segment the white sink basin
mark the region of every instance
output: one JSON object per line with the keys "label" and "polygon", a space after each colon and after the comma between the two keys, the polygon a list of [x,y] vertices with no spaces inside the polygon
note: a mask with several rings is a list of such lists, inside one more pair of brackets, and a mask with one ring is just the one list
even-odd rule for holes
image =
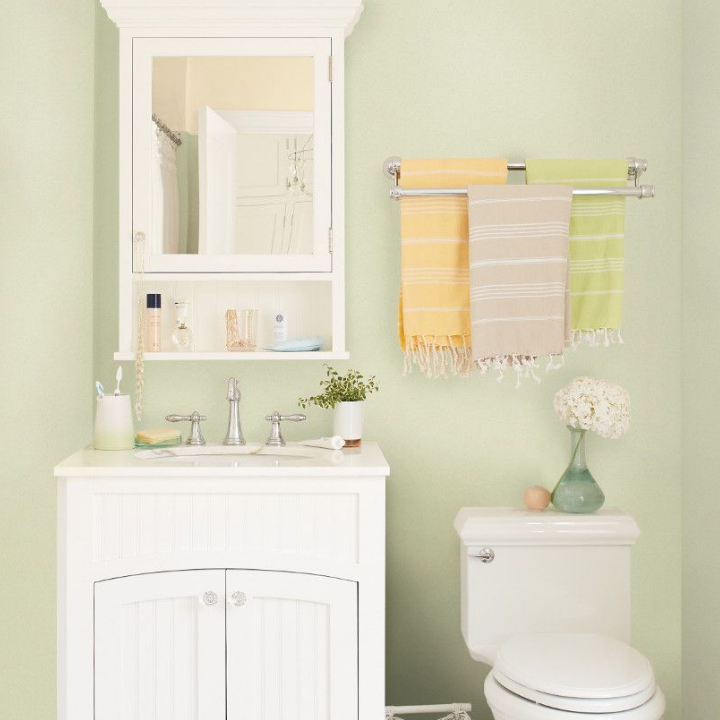
{"label": "white sink basin", "polygon": [[168,461],[185,465],[208,466],[283,467],[311,464],[332,464],[342,458],[342,452],[291,444],[281,447],[272,447],[254,443],[243,446],[228,446],[217,444],[209,444],[202,446],[193,446],[183,445],[169,448],[147,449],[135,451],[135,458],[142,460]]}

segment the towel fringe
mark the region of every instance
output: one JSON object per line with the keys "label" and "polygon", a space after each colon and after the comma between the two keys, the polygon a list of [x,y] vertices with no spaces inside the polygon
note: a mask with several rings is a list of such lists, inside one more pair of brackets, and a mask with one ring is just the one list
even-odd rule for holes
{"label": "towel fringe", "polygon": [[575,350],[582,345],[593,347],[603,346],[607,347],[616,344],[625,344],[619,329],[605,327],[597,329],[578,329],[570,331],[569,346]]}
{"label": "towel fringe", "polygon": [[[423,376],[432,379],[447,378],[451,375],[467,377],[473,369],[484,375],[494,370],[497,382],[503,382],[507,370],[514,370],[516,377],[516,387],[520,387],[523,380],[531,379],[540,384],[541,378],[537,372],[540,368],[539,357],[515,354],[494,356],[473,361],[467,337],[462,337],[462,347],[458,343],[458,336],[416,336],[406,338],[403,365],[403,376],[411,373],[416,365]],[[591,330],[571,330],[568,345],[575,350],[582,345],[593,347],[625,344],[619,329],[606,328]],[[561,353],[549,354],[545,368],[545,374],[561,369],[565,363],[565,356]]]}
{"label": "towel fringe", "polygon": [[[532,378],[536,383],[540,383],[541,379],[536,372],[540,367],[537,357],[516,355],[502,355],[476,360],[472,365],[483,375],[494,369],[497,374],[496,379],[499,383],[503,381],[507,370],[513,370],[516,375],[516,387],[520,387],[522,380]],[[563,362],[554,367],[552,357],[558,356],[551,356],[551,360],[545,371],[562,367]]]}
{"label": "towel fringe", "polygon": [[405,339],[405,348],[403,374],[407,375],[413,371],[413,366],[417,366],[422,375],[431,379],[443,378],[447,379],[450,374],[464,377],[468,376],[472,363],[471,352],[467,345],[467,338],[462,337],[463,346],[457,346],[457,336],[414,336]]}

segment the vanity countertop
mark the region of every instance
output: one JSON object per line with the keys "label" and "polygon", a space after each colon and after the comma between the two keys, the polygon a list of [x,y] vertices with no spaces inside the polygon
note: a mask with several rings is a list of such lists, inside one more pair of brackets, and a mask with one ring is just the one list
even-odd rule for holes
{"label": "vanity countertop", "polygon": [[[363,477],[389,476],[389,466],[377,443],[366,441],[358,448],[347,448],[335,451],[309,448],[290,443],[283,449],[283,454],[262,454],[189,456],[142,459],[136,456],[137,450],[117,451],[99,451],[90,446],[80,450],[58,464],[54,470],[55,477],[198,477],[211,475],[215,477]],[[294,450],[299,454],[293,455]]]}

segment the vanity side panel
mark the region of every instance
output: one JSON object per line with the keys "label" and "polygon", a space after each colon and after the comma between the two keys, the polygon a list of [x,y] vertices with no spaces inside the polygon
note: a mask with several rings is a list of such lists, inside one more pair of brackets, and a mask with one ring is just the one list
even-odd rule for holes
{"label": "vanity side panel", "polygon": [[93,720],[93,618],[94,614],[93,583],[91,568],[91,507],[90,496],[84,490],[87,480],[61,477],[58,481],[57,565],[57,720]]}
{"label": "vanity side panel", "polygon": [[358,585],[359,681],[359,720],[374,720],[384,717],[385,709],[385,574],[386,550],[385,477],[380,477],[363,479],[364,489],[360,496],[359,521],[359,562],[362,569]]}

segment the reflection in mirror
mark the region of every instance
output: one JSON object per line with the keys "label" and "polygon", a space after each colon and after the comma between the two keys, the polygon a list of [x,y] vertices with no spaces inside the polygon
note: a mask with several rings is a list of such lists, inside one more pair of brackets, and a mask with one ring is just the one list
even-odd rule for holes
{"label": "reflection in mirror", "polygon": [[313,250],[313,60],[312,56],[252,57],[248,56],[218,57],[154,57],[153,61],[152,108],[152,192],[154,253],[173,254],[311,254]]}

